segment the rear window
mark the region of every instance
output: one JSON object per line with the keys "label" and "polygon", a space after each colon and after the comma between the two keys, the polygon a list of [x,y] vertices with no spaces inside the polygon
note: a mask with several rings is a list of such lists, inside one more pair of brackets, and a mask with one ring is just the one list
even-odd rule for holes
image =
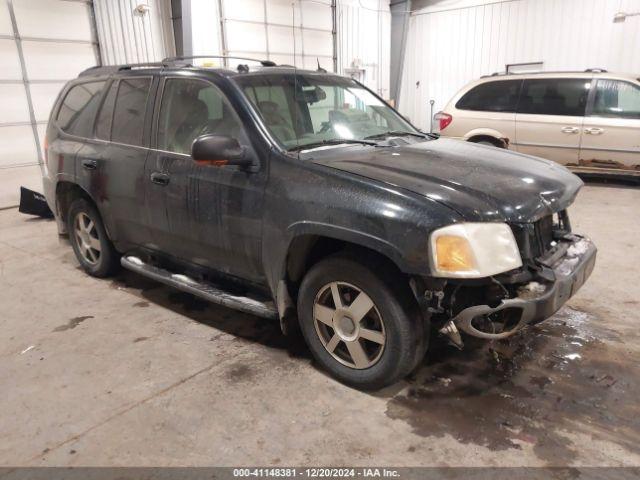
{"label": "rear window", "polygon": [[112,117],[113,119],[113,112],[118,86],[118,82],[114,81],[111,85],[108,91],[97,118],[95,132],[97,138],[105,140],[110,140]]}
{"label": "rear window", "polygon": [[624,81],[599,79],[597,85],[592,114],[593,116],[617,118],[640,119],[640,87]]}
{"label": "rear window", "polygon": [[91,137],[95,116],[100,104],[101,95],[106,83],[105,81],[99,81],[79,84],[71,88],[65,97],[58,112],[56,120],[59,127],[65,132],[74,135],[85,137]]}
{"label": "rear window", "polygon": [[591,84],[591,80],[587,78],[581,79],[535,79],[525,80],[517,109],[517,113],[550,115],[571,116],[584,116],[588,96]]}
{"label": "rear window", "polygon": [[462,110],[502,112],[515,112],[522,80],[504,80],[484,83],[475,87],[465,94],[456,104],[456,108]]}
{"label": "rear window", "polygon": [[111,140],[117,142],[129,145],[133,145],[142,146],[142,141],[147,101],[151,83],[151,77],[145,77],[143,78],[125,78],[120,80],[118,90],[115,106],[111,134]]}

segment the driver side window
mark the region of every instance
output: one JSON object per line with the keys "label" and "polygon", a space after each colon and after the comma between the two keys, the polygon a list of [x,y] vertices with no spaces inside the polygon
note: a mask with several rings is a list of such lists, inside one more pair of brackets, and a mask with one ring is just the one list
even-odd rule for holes
{"label": "driver side window", "polygon": [[205,81],[193,79],[181,79],[174,78],[166,80],[164,87],[158,125],[157,148],[165,151],[190,155],[192,142],[201,135],[212,134],[232,137],[243,143],[244,136],[241,124],[222,93],[213,85]]}

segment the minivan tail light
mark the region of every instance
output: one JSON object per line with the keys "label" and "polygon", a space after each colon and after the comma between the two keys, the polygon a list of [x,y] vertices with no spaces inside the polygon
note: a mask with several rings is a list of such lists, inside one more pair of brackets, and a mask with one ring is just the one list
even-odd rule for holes
{"label": "minivan tail light", "polygon": [[434,120],[437,120],[439,123],[439,129],[440,131],[444,130],[447,126],[449,126],[453,119],[453,117],[449,114],[443,112],[439,112],[434,115]]}
{"label": "minivan tail light", "polygon": [[48,140],[46,135],[45,135],[43,143],[44,157],[44,162],[47,167],[48,165]]}

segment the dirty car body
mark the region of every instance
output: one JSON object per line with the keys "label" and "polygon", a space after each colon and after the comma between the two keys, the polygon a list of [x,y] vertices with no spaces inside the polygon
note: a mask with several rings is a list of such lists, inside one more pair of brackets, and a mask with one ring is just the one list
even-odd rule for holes
{"label": "dirty car body", "polygon": [[[594,268],[596,248],[587,238],[572,232],[567,212],[583,183],[561,165],[529,156],[422,134],[377,96],[352,79],[283,67],[265,67],[255,71],[200,68],[168,63],[158,67],[93,69],[67,84],[54,107],[47,131],[45,195],[62,233],[68,232],[81,262],[88,272],[103,277],[99,267],[112,246],[125,267],[221,304],[263,316],[279,318],[285,332],[308,317],[329,355],[316,357],[340,380],[365,388],[377,388],[407,372],[427,346],[410,345],[404,368],[393,370],[396,328],[376,284],[367,286],[373,276],[410,315],[414,336],[425,336],[431,327],[449,336],[460,347],[463,343],[458,330],[484,339],[502,338],[553,314],[579,289]],[[78,86],[91,93],[92,111],[77,107],[69,121],[67,96]],[[362,318],[355,318],[355,296],[372,300]],[[332,318],[318,322],[330,284]],[[332,262],[368,272],[337,274]],[[302,330],[313,351],[312,327]],[[327,285],[312,290],[314,274]],[[97,218],[104,228],[91,230]],[[131,131],[139,131],[139,136],[129,141]],[[81,125],[72,119],[84,115]]]}

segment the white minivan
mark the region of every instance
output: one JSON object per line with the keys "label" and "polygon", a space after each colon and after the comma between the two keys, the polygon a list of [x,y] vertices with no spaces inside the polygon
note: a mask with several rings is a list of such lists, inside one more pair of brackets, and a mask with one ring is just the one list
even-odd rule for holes
{"label": "white minivan", "polygon": [[640,176],[640,75],[615,74],[600,70],[589,70],[585,72],[567,73],[496,74],[468,84],[453,97],[444,110],[435,115],[441,135],[473,142],[497,146],[556,161],[578,172],[590,173]]}

